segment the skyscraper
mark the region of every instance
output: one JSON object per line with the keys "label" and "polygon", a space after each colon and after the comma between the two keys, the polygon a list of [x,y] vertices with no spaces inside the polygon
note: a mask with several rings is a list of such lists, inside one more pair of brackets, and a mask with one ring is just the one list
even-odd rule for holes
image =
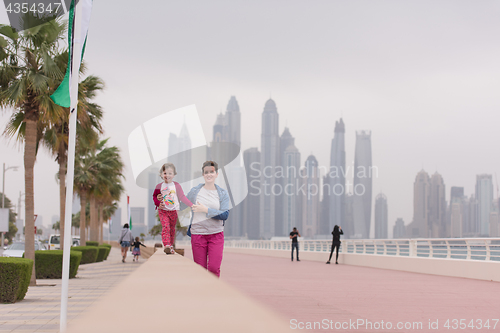
{"label": "skyscraper", "polygon": [[[287,196],[284,190],[288,183],[295,184],[295,180],[299,175],[295,173],[300,169],[300,155],[294,144],[295,140],[286,126],[280,138],[280,150],[279,157],[280,164],[276,173],[276,185],[279,190],[276,191],[275,200],[275,221],[277,221],[275,228],[275,236],[285,236],[289,234],[288,220],[284,213],[288,211],[288,207],[284,207],[284,205],[289,203],[291,199],[285,197]],[[294,156],[287,156],[291,159],[288,161],[285,157],[285,151]],[[299,161],[296,164],[296,154],[298,154]],[[293,202],[295,208],[295,202]]]}
{"label": "skyscraper", "polygon": [[259,221],[260,217],[260,197],[259,190],[261,190],[260,181],[260,167],[261,155],[258,148],[254,147],[245,150],[243,156],[245,168],[247,172],[247,179],[249,192],[243,203],[243,212],[242,235],[246,236],[250,239],[259,239],[260,235],[260,225]]}
{"label": "skyscraper", "polygon": [[444,182],[442,176],[436,172],[432,176],[430,180],[429,205],[429,233],[427,237],[438,238],[449,237],[449,228],[446,223],[446,211],[445,188]]}
{"label": "skyscraper", "polygon": [[[336,224],[340,226],[345,224],[345,176],[346,172],[345,149],[345,126],[342,118],[338,121],[336,121],[331,147],[330,166],[330,171],[328,175],[329,186],[328,191],[323,194],[329,198],[329,209],[328,214],[329,226],[328,230],[332,230]],[[345,237],[351,236],[346,233]],[[370,158],[370,166],[371,164],[371,156]]]}
{"label": "skyscraper", "polygon": [[275,187],[276,181],[275,173],[276,167],[280,164],[279,149],[280,140],[279,135],[279,117],[275,103],[271,98],[266,102],[262,116],[261,152],[261,183],[262,193],[260,199],[260,236],[265,239],[269,239],[275,234],[276,218],[275,206],[276,198],[272,193],[273,188]]}
{"label": "skyscraper", "polygon": [[305,194],[302,195],[302,227],[301,234],[305,237],[312,238],[317,232],[317,230],[319,219],[320,188],[319,179],[318,163],[316,158],[312,155],[310,155],[305,162],[305,168],[301,170],[302,174],[302,183],[304,187]]}
{"label": "skyscraper", "polygon": [[282,200],[282,205],[281,218],[278,218],[277,221],[282,221],[281,235],[287,235],[291,231],[293,227],[297,227],[301,221],[301,217],[299,213],[300,197],[298,193],[298,188],[297,186],[300,178],[298,173],[300,172],[300,154],[297,148],[292,144],[287,147],[283,154],[282,161],[282,165],[284,169],[284,175],[281,188],[283,192],[281,196]]}
{"label": "skyscraper", "polygon": [[476,176],[476,198],[478,203],[477,216],[477,231],[480,236],[489,236],[489,225],[490,215],[493,197],[493,190],[492,175],[485,174],[481,174]]}
{"label": "skyscraper", "polygon": [[397,219],[393,228],[393,238],[396,239],[401,238],[405,238],[407,234],[407,229],[402,218],[397,218]]}
{"label": "skyscraper", "polygon": [[379,193],[375,199],[375,239],[388,239],[388,210],[387,197],[383,193]]}
{"label": "skyscraper", "polygon": [[354,233],[353,238],[369,238],[370,232],[371,215],[372,195],[372,164],[371,141],[371,131],[357,131],[356,134],[355,159],[354,178],[354,191],[353,195],[354,203]]}
{"label": "skyscraper", "polygon": [[414,184],[414,205],[413,220],[407,228],[408,237],[413,238],[417,237],[424,238],[429,237],[429,204],[430,182],[429,174],[422,169],[417,175]]}

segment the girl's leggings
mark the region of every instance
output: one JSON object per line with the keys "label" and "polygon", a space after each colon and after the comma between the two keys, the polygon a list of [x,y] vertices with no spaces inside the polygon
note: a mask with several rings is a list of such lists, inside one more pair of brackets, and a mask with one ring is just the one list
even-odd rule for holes
{"label": "girl's leggings", "polygon": [[328,261],[330,261],[332,257],[332,255],[336,248],[336,263],[338,260],[339,250],[340,244],[338,243],[333,243],[331,249],[331,251],[330,256]]}
{"label": "girl's leggings", "polygon": [[220,268],[223,256],[224,240],[224,232],[207,235],[200,235],[192,234],[191,239],[193,258],[194,262],[200,265],[218,277],[220,277]]}
{"label": "girl's leggings", "polygon": [[176,232],[175,228],[177,221],[178,216],[176,210],[171,211],[162,209],[158,209],[160,219],[162,226],[162,233],[161,233],[163,245],[166,246],[173,246],[175,240],[175,236]]}

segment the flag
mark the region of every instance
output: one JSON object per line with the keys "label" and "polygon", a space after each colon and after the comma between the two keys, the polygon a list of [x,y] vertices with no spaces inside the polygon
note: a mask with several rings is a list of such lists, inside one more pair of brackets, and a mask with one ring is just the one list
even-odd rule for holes
{"label": "flag", "polygon": [[129,227],[131,231],[132,229],[132,223],[131,210],[129,200],[129,196],[127,196],[127,203],[128,215]]}
{"label": "flag", "polygon": [[[79,0],[77,8],[81,13],[81,24],[80,33],[76,36],[75,21],[76,21],[75,14],[75,0],[71,1],[68,25],[68,63],[66,72],[63,80],[55,92],[51,96],[52,100],[57,104],[63,107],[71,107],[70,91],[72,82],[71,71],[73,66],[77,66],[78,70],[76,72],[78,73],[84,53],[92,6],[92,0]],[[74,49],[75,40],[79,41],[77,49]]]}

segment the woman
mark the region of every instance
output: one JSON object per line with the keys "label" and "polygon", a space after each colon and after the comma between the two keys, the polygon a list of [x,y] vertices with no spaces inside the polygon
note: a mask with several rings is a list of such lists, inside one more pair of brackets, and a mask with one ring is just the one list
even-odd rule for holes
{"label": "woman", "polygon": [[334,228],[333,232],[332,230],[333,239],[330,256],[328,262],[327,260],[326,264],[330,264],[330,261],[333,253],[336,247],[336,260],[335,264],[338,264],[338,260],[339,248],[341,243],[340,239],[340,235],[344,235],[343,234],[342,228],[337,225],[335,225]]}
{"label": "woman", "polygon": [[125,224],[122,229],[120,239],[119,237],[119,242],[121,246],[122,262],[125,263],[125,260],[127,255],[127,251],[133,241],[132,233],[131,232],[128,224]]}
{"label": "woman", "polygon": [[218,174],[218,166],[216,162],[212,161],[206,161],[202,167],[202,172],[205,182],[196,186],[187,194],[187,198],[193,203],[192,209],[193,213],[188,233],[191,237],[192,252],[194,261],[220,278],[220,267],[222,259],[224,243],[224,221],[227,219],[229,211],[229,197],[227,191],[215,184]]}

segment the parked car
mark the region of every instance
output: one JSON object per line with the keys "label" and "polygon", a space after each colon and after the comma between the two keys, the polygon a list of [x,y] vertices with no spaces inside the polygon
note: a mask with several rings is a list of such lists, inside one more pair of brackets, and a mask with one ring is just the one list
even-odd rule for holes
{"label": "parked car", "polygon": [[[24,253],[25,249],[25,243],[23,242],[16,242],[12,244],[7,248],[7,249],[3,251],[3,257],[22,257]],[[47,249],[44,244],[38,241],[35,241],[35,251],[40,250],[47,250]]]}
{"label": "parked car", "polygon": [[[60,249],[60,234],[52,234],[50,236],[48,244],[49,250]],[[80,237],[78,236],[72,236],[72,246],[79,246],[80,244]]]}

